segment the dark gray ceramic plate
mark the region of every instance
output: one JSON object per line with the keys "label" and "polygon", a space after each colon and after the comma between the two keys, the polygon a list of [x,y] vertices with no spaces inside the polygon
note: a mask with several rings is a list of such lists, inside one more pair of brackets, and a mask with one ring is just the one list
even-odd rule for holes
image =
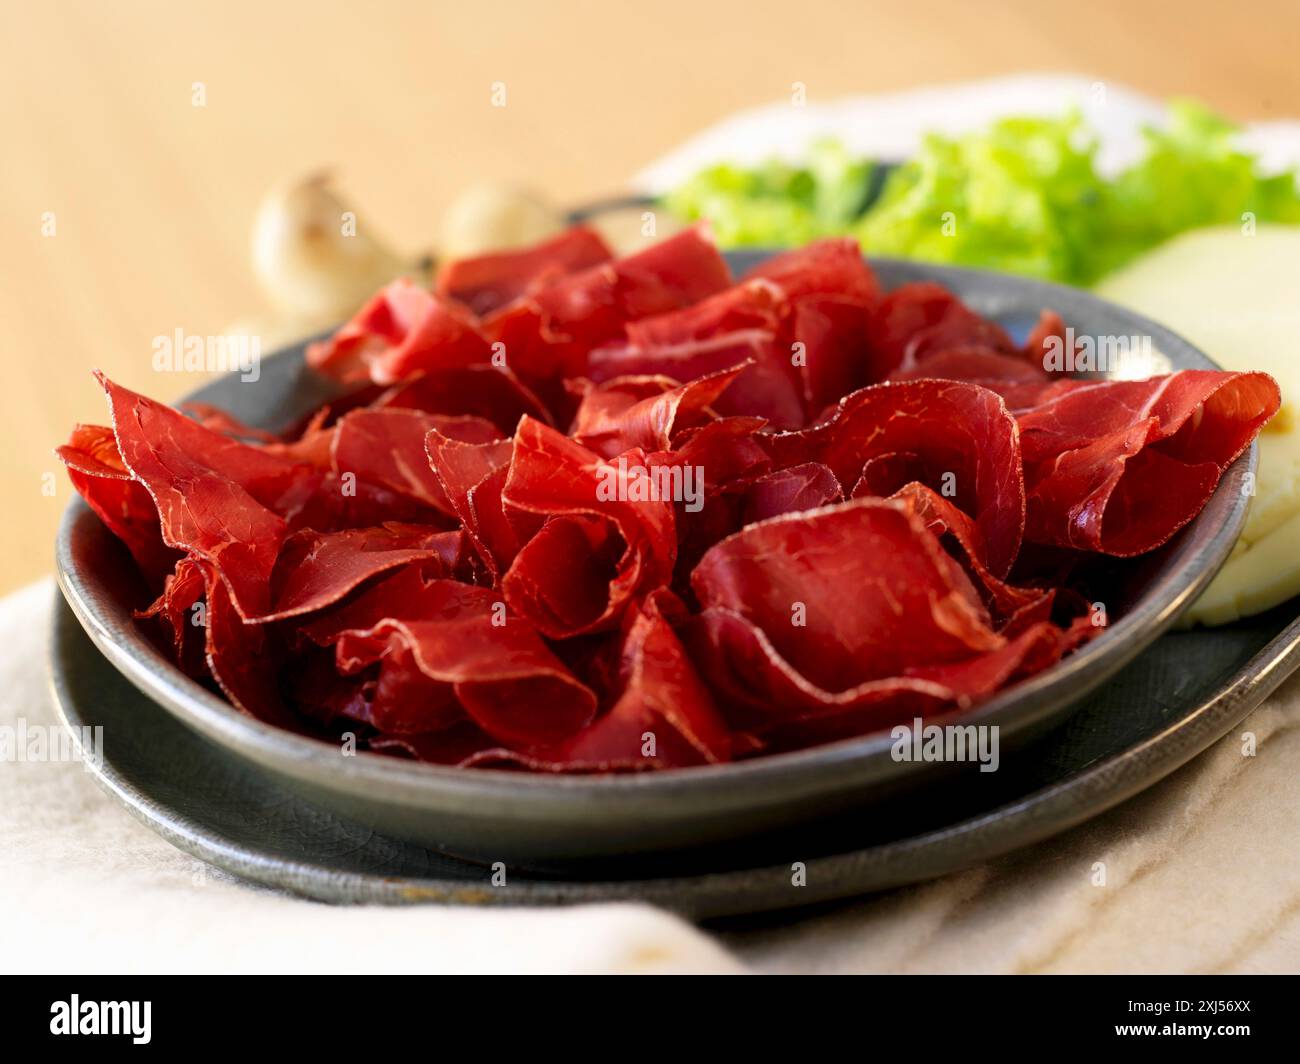
{"label": "dark gray ceramic plate", "polygon": [[[343,758],[337,745],[291,734],[240,715],[216,695],[181,675],[141,634],[129,615],[140,594],[130,588],[127,554],[79,501],[69,508],[58,536],[57,567],[63,593],[82,625],[115,669],[176,718],[272,780],[357,823],[399,839],[481,860],[562,867],[610,857],[653,864],[655,854],[695,847],[697,863],[747,859],[785,838],[805,838],[813,827],[851,822],[862,810],[967,768],[894,760],[887,733],[729,765],[624,776],[561,777],[486,770],[467,771],[402,761],[367,753]],[[1255,463],[1254,449],[1231,468],[1201,515],[1160,551],[1126,568],[1117,596],[1107,602],[1114,623],[1105,633],[1053,668],[977,707],[964,721],[1000,728],[1004,767],[1031,755],[1013,749],[1066,720],[1082,699],[1153,642],[1206,585],[1225,559],[1245,519],[1243,479]],[[1023,337],[1045,306],[1057,309],[1081,336],[1150,336],[1154,355],[1147,372],[1214,366],[1206,356],[1165,328],[1077,290],[994,274],[892,261],[874,263],[887,287],[918,279],[936,280]],[[327,385],[304,369],[299,348],[265,360],[257,384],[226,377],[199,390],[193,398],[223,407],[250,424],[275,428],[292,422],[328,395]],[[763,256],[733,255],[738,272]]]}
{"label": "dark gray ceramic plate", "polygon": [[[704,874],[669,856],[633,864],[614,856],[581,877],[558,877],[508,861],[504,885],[492,885],[492,869],[396,840],[304,801],[251,763],[229,756],[140,694],[100,655],[64,602],[56,604],[51,668],[56,703],[67,725],[104,727],[98,782],[136,816],[180,848],[237,875],[328,902],[520,904],[545,905],[640,898],[698,918],[723,917],[819,903],[922,880],[975,864],[1055,834],[1104,811],[1177,769],[1240,721],[1300,663],[1300,623],[1295,602],[1226,629],[1168,633],[1081,705],[1066,723],[1027,747],[998,773],[938,784],[912,797],[876,806],[870,816],[813,826],[768,846],[758,861],[736,853],[716,853]],[[792,886],[791,865],[806,864],[806,887]]]}

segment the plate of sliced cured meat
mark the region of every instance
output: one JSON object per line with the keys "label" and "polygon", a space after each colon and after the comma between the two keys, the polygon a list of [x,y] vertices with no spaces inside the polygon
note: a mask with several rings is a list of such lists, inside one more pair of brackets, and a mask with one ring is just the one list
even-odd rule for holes
{"label": "plate of sliced cured meat", "polygon": [[[987,273],[864,259],[852,241],[833,240],[774,255],[723,255],[696,229],[619,260],[582,228],[539,247],[450,265],[432,291],[395,281],[332,336],[264,360],[256,381],[223,377],[175,410],[103,378],[109,423],[78,426],[60,451],[79,494],[59,533],[58,570],[66,599],[108,662],[161,708],[250,769],[369,830],[480,861],[568,862],[755,843],[991,767],[970,757],[901,755],[899,734],[935,726],[996,743],[1006,767],[1168,628],[1228,557],[1253,492],[1253,439],[1279,406],[1277,384],[1264,374],[1228,373],[1161,326],[1075,290]],[[1124,354],[1100,365],[1098,349]]]}

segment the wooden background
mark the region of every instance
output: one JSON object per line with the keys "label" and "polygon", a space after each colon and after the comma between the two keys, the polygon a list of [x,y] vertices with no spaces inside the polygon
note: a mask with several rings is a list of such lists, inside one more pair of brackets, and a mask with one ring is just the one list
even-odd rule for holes
{"label": "wooden background", "polygon": [[[328,164],[371,224],[405,251],[429,246],[443,207],[464,187],[485,178],[526,181],[558,200],[572,202],[619,190],[629,174],[707,124],[737,109],[783,97],[794,80],[806,83],[810,99],[1021,71],[1066,71],[1123,83],[1157,95],[1194,94],[1239,120],[1300,114],[1300,3],[1262,3],[1018,0],[996,3],[663,0],[634,4],[483,0],[477,3],[328,2],[0,0],[0,316],[6,373],[0,392],[0,490],[7,501],[0,591],[49,571],[53,530],[71,489],[59,473],[53,497],[42,493],[42,476],[59,469],[50,452],[76,420],[103,422],[104,403],[88,372],[97,365],[122,382],[168,400],[197,386],[195,377],[151,372],[151,339],[178,329],[204,336],[257,313],[259,299],[249,272],[249,226],[259,199],[275,182]],[[490,107],[492,82],[507,82],[509,106]],[[206,85],[206,107],[190,104],[194,82]],[[55,212],[56,236],[41,235],[44,212]]]}

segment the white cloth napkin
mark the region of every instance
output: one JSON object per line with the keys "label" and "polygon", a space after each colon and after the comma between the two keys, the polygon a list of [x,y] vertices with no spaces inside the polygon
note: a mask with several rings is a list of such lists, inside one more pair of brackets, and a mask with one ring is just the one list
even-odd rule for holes
{"label": "white cloth napkin", "polygon": [[[0,912],[0,969],[12,971],[459,972],[850,972],[1299,971],[1300,961],[1300,677],[1209,751],[1150,791],[1068,834],[977,869],[803,918],[794,913],[763,929],[710,935],[647,905],[609,905],[547,911],[424,907],[331,907],[241,883],[173,849],[104,795],[77,763],[0,762]],[[635,187],[658,192],[705,163],[728,157],[753,162],[775,154],[793,156],[814,136],[834,132],[854,150],[886,158],[906,157],[923,128],[958,131],[1011,111],[1055,112],[1076,101],[1105,135],[1107,164],[1114,166],[1134,150],[1138,125],[1159,118],[1159,106],[1116,85],[1098,92],[1089,79],[1029,76],[795,108],[783,103],[743,114],[708,131],[637,176]],[[53,723],[45,672],[52,584],[43,581],[0,602],[0,729]],[[1300,123],[1276,123],[1250,129],[1253,146],[1279,167],[1300,159]],[[1241,733],[1256,736],[1257,756],[1243,757]],[[1097,885],[1097,863],[1105,864],[1105,885]]]}

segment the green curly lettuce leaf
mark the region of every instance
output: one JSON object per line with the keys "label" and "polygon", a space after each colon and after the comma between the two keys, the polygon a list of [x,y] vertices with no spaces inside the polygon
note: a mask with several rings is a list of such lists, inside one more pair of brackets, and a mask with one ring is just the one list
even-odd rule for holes
{"label": "green curly lettuce leaf", "polygon": [[1172,104],[1166,128],[1144,130],[1147,150],[1142,160],[1119,175],[1107,186],[1103,209],[1096,220],[1095,244],[1088,258],[1087,279],[1093,279],[1129,261],[1141,253],[1185,231],[1208,226],[1244,223],[1250,215],[1258,222],[1300,223],[1300,202],[1294,173],[1260,177],[1254,157],[1236,148],[1236,127],[1193,101],[1179,101]]}
{"label": "green curly lettuce leaf", "polygon": [[1040,277],[1075,278],[1084,270],[1093,216],[1105,188],[1094,167],[1095,146],[1076,114],[1063,119],[1009,118],[998,121],[987,131],[956,138],[928,135],[916,157],[890,176],[879,199],[854,229],[869,253],[999,269]]}
{"label": "green curly lettuce leaf", "polygon": [[983,131],[958,137],[927,135],[915,157],[889,174],[877,199],[863,212],[871,187],[871,165],[851,157],[833,141],[817,144],[803,168],[774,162],[753,170],[724,165],[705,170],[665,199],[668,209],[687,219],[708,218],[723,246],[793,245],[826,235],[854,234],[869,253],[1001,270],[1085,285],[1177,234],[1204,226],[1255,222],[1300,223],[1300,195],[1293,172],[1261,177],[1255,159],[1236,145],[1236,127],[1192,101],[1172,103],[1165,128],[1145,130],[1146,149],[1140,160],[1111,179],[1098,174],[1096,141],[1077,112],[1058,118],[1008,117]]}
{"label": "green curly lettuce leaf", "polygon": [[851,158],[837,141],[820,141],[811,146],[806,166],[796,167],[774,160],[752,170],[723,164],[703,170],[665,198],[665,205],[674,215],[691,220],[708,218],[720,244],[727,247],[794,245],[824,236],[844,233],[865,207],[873,169],[871,162]]}

